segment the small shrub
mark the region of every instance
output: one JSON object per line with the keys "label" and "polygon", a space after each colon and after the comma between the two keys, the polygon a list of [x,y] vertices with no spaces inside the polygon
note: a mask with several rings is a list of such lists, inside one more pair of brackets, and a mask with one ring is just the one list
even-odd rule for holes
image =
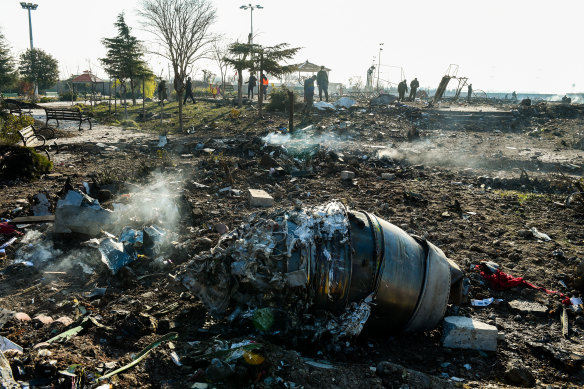
{"label": "small shrub", "polygon": [[75,92],[65,91],[67,92],[61,92],[59,95],[59,100],[62,101],[76,101],[78,97],[78,94]]}
{"label": "small shrub", "polygon": [[122,120],[119,124],[125,128],[140,128],[138,124],[133,120]]}
{"label": "small shrub", "polygon": [[[289,106],[288,93],[288,89],[284,87],[279,88],[274,88],[269,95],[269,101],[266,106],[267,111],[286,111]],[[294,102],[296,102],[296,94],[293,94]]]}
{"label": "small shrub", "polygon": [[57,98],[53,97],[48,97],[44,96],[40,98],[40,103],[45,103],[50,102],[57,101]]}
{"label": "small shrub", "polygon": [[18,133],[19,130],[30,125],[34,125],[34,119],[27,115],[22,115],[20,116],[16,115],[8,114],[4,116],[0,116],[0,141],[6,144],[15,144],[20,141],[20,137]]}
{"label": "small shrub", "polygon": [[9,179],[14,179],[16,178],[29,180],[38,178],[43,174],[50,172],[53,167],[53,163],[47,159],[47,157],[37,152],[31,148],[16,146],[0,146],[0,154],[6,155],[0,164],[0,176]]}

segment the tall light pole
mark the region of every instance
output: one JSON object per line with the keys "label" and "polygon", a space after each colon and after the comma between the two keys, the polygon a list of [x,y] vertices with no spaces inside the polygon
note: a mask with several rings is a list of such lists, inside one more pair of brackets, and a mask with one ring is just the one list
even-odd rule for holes
{"label": "tall light pole", "polygon": [[383,47],[384,43],[379,43],[379,47],[378,64],[378,69],[377,80],[377,84],[376,89],[377,87],[377,91],[379,91],[379,85],[380,69],[380,65],[381,51],[383,50],[382,45]]}
{"label": "tall light pole", "polygon": [[[33,42],[32,27],[31,14],[31,10],[37,10],[38,4],[22,2],[20,4],[22,8],[28,10],[29,28],[30,43],[32,67],[33,72],[35,72],[34,62],[35,56],[33,50],[34,49]],[[35,73],[34,88],[34,98],[35,102],[38,101],[38,87],[36,79],[36,73]]]}
{"label": "tall light pole", "polygon": [[249,43],[252,44],[253,42],[253,13],[254,9],[260,9],[265,8],[260,5],[255,4],[257,5],[247,4],[249,5],[243,5],[239,8],[245,10],[250,9],[251,32],[249,38]]}

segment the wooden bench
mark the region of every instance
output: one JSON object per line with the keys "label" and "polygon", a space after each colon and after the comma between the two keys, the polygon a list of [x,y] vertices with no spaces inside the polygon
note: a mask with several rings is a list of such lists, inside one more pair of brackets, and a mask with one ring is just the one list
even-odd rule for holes
{"label": "wooden bench", "polygon": [[81,111],[77,109],[61,108],[44,108],[46,113],[46,125],[48,128],[48,122],[53,119],[57,121],[57,127],[59,127],[59,120],[79,121],[79,130],[82,130],[81,126],[83,121],[87,121],[89,125],[89,129],[92,130],[92,124],[90,118],[84,115]]}
{"label": "wooden bench", "polygon": [[46,143],[46,138],[42,135],[38,133],[34,126],[28,126],[18,131],[19,134],[22,140],[23,146],[33,148],[36,150],[42,151],[46,154],[48,159],[50,160],[49,150],[48,152],[49,147]]}

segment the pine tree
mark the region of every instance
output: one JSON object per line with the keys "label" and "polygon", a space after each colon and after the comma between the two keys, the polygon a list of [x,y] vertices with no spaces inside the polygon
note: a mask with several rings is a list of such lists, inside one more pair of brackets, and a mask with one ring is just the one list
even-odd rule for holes
{"label": "pine tree", "polygon": [[[301,48],[289,48],[287,43],[282,43],[274,46],[263,46],[254,44],[252,48],[253,55],[256,59],[253,66],[250,70],[253,71],[259,71],[260,74],[268,75],[275,77],[279,77],[285,74],[290,73],[296,70],[296,65],[289,65],[280,63],[292,58]],[[263,117],[263,93],[258,93],[258,113],[259,117]],[[261,88],[262,80],[258,80]]]}
{"label": "pine tree", "polygon": [[230,47],[228,49],[229,56],[225,57],[225,61],[230,65],[237,71],[238,77],[238,106],[241,107],[242,103],[243,70],[252,68],[254,63],[250,60],[253,46],[254,45],[236,42],[235,42],[228,46]]}
{"label": "pine tree", "polygon": [[125,99],[128,80],[132,95],[133,105],[136,104],[135,92],[136,88],[141,82],[142,78],[150,76],[152,73],[148,68],[146,63],[143,59],[144,55],[144,50],[141,43],[136,37],[132,36],[130,27],[126,24],[123,13],[120,13],[116,23],[114,23],[118,30],[118,35],[112,38],[105,38],[101,41],[107,49],[107,57],[99,59],[106,72],[113,78],[118,80],[121,84]]}
{"label": "pine tree", "polygon": [[17,77],[15,70],[15,65],[14,60],[10,52],[10,49],[6,40],[4,36],[0,30],[0,91],[5,89],[13,84]]}
{"label": "pine tree", "polygon": [[48,88],[52,86],[57,82],[59,78],[58,61],[51,55],[40,49],[29,49],[20,56],[19,73],[26,82],[37,83],[39,90]]}

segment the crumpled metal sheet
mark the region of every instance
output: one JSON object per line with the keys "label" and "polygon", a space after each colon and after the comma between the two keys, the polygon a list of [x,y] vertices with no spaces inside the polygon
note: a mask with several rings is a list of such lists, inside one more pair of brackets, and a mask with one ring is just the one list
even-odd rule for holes
{"label": "crumpled metal sheet", "polygon": [[0,389],[21,389],[21,385],[20,385],[14,380],[12,372],[10,365],[8,361],[5,357],[2,351],[0,351]]}
{"label": "crumpled metal sheet", "polygon": [[[272,292],[295,295],[300,294],[311,305],[315,295],[306,289],[311,277],[324,275],[324,281],[315,289],[315,293],[327,299],[346,286],[344,279],[341,283],[335,270],[339,266],[337,256],[339,250],[326,243],[334,240],[336,246],[343,245],[348,242],[348,220],[344,206],[338,202],[332,202],[324,205],[285,212],[277,212],[269,217],[264,217],[257,214],[251,216],[247,223],[222,236],[216,246],[207,254],[197,256],[177,275],[179,280],[201,300],[213,314],[224,315],[232,300],[244,299],[249,307],[259,307],[268,302]],[[323,256],[327,259],[317,266],[317,256]],[[245,300],[243,294],[250,298]]]}

